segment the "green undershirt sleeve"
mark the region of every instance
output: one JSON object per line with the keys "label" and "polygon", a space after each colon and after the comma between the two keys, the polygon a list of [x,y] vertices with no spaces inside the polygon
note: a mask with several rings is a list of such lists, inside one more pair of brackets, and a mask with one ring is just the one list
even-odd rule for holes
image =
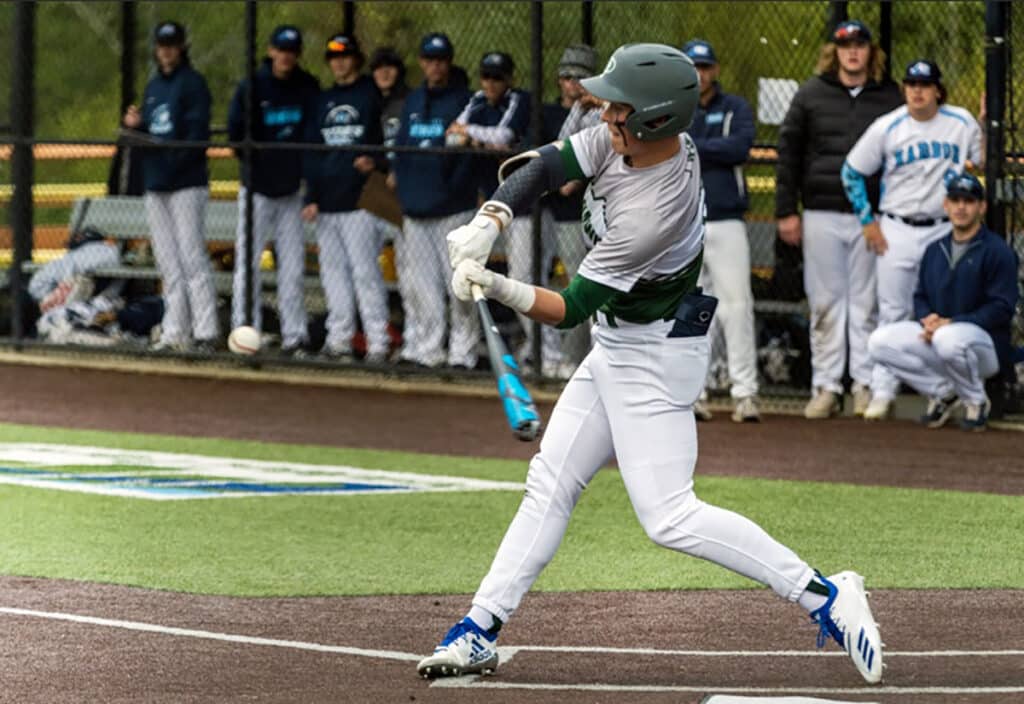
{"label": "green undershirt sleeve", "polygon": [[566,314],[562,321],[556,326],[560,329],[567,329],[572,328],[587,320],[603,305],[619,292],[615,289],[595,282],[576,274],[565,289],[560,292],[565,302]]}
{"label": "green undershirt sleeve", "polygon": [[579,180],[584,180],[587,178],[583,172],[577,158],[570,139],[566,138],[562,143],[559,152],[564,170],[566,181]]}

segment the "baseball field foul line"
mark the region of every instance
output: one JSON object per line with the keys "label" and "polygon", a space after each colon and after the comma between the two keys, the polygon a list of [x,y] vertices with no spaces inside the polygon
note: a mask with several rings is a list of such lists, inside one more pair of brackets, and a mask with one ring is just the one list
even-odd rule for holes
{"label": "baseball field foul line", "polygon": [[948,694],[952,695],[1024,693],[1024,687],[912,687],[884,686],[839,688],[779,687],[774,688],[742,687],[651,685],[618,685],[585,683],[571,684],[518,683],[502,681],[492,681],[476,676],[436,679],[431,686],[444,688],[509,689],[549,691],[582,691],[636,693],[690,693],[713,694],[764,694],[811,695],[826,694],[847,695],[914,694],[931,695]]}

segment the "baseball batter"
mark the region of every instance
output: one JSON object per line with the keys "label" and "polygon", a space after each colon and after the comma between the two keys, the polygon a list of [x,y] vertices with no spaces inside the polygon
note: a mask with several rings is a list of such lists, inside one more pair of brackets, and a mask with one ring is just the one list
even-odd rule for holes
{"label": "baseball batter", "polygon": [[[962,172],[967,161],[979,166],[982,160],[981,138],[979,124],[966,109],[945,104],[946,93],[938,65],[928,60],[915,60],[908,65],[903,83],[906,104],[878,118],[860,138],[848,155],[841,174],[848,197],[862,225],[867,247],[877,254],[876,267],[880,326],[911,318],[919,262],[927,246],[947,233],[950,225],[942,207],[946,184]],[[883,365],[875,364],[872,371],[872,398],[864,414],[866,421],[886,418],[899,387],[899,380]],[[880,170],[882,174],[881,219],[877,220],[868,201],[865,178]]]}
{"label": "baseball batter", "polygon": [[[830,634],[845,647],[868,682],[881,680],[882,648],[859,575],[847,571],[826,579],[749,519],[699,501],[692,488],[697,442],[692,406],[701,389],[708,365],[708,331],[716,301],[694,290],[702,262],[704,199],[696,147],[686,134],[698,101],[698,78],[692,62],[677,49],[656,43],[620,46],[601,75],[581,81],[589,92],[606,102],[601,124],[528,154],[471,222],[449,234],[449,253],[454,266],[453,289],[459,298],[470,299],[472,283],[481,286],[488,296],[538,321],[565,328],[580,324],[596,313],[593,348],[569,381],[552,414],[547,431],[529,469],[526,494],[467,613],[417,667],[424,678],[491,671],[497,666],[496,635],[559,547],[577,499],[598,470],[614,455],[637,516],[651,540],[668,548],[706,559],[767,585],[783,598],[799,602],[820,625],[819,645]],[[568,287],[560,292],[524,284],[482,267],[499,232],[542,194],[572,179],[592,179],[585,195],[584,228],[592,247]]]}

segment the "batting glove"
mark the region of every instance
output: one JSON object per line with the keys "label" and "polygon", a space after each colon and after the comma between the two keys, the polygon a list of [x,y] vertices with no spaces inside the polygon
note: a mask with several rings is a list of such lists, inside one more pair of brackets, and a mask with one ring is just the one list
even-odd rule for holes
{"label": "batting glove", "polygon": [[511,209],[505,204],[498,201],[486,201],[470,223],[459,227],[449,233],[447,239],[450,262],[453,267],[457,267],[462,260],[474,260],[482,265],[486,263],[494,242],[502,230],[508,227],[513,217]]}
{"label": "batting glove", "polygon": [[526,313],[533,307],[537,295],[533,286],[509,278],[487,269],[477,261],[468,259],[460,262],[453,273],[452,288],[455,295],[461,301],[472,301],[472,284],[480,286],[485,297],[499,302],[519,312]]}

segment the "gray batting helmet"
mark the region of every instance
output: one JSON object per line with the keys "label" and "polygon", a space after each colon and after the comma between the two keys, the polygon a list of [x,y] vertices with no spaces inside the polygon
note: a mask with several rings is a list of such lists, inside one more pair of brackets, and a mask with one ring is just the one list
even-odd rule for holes
{"label": "gray batting helmet", "polygon": [[634,109],[624,123],[629,133],[641,140],[653,140],[679,134],[690,126],[699,98],[699,78],[693,63],[682,51],[667,45],[649,43],[626,44],[614,52],[601,75],[581,80],[581,84],[586,90],[599,99],[631,105]]}

